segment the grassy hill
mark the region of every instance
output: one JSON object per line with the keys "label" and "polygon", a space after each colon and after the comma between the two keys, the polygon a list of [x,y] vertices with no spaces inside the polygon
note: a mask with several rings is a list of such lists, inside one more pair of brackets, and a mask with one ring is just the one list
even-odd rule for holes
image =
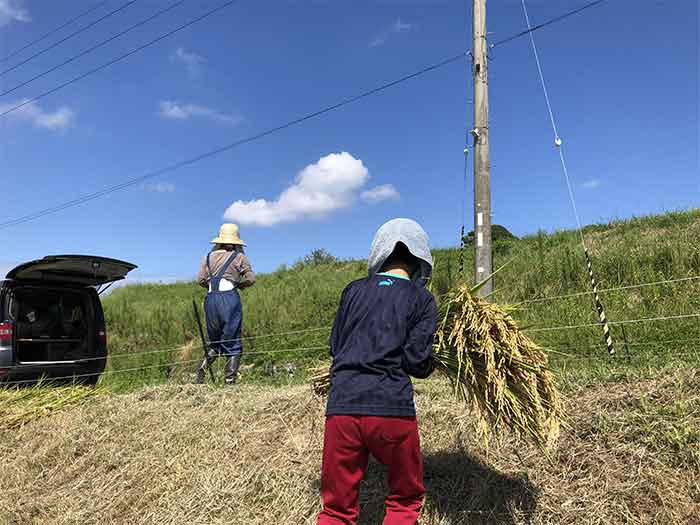
{"label": "grassy hill", "polygon": [[[522,303],[516,318],[531,330],[532,338],[551,350],[553,365],[561,370],[590,369],[615,363],[622,367],[656,365],[689,358],[688,352],[694,352],[700,339],[699,317],[681,317],[700,313],[700,280],[687,280],[601,293],[609,320],[613,323],[612,330],[618,353],[613,362],[606,355],[592,299],[578,232],[561,231],[549,234],[542,232],[519,239],[496,242],[494,249],[495,268],[508,263],[495,279],[497,303]],[[256,365],[244,378],[267,380],[264,370],[272,363],[294,363],[299,370],[322,359],[340,293],[347,283],[366,274],[364,261],[312,262],[306,261],[262,276],[254,287],[243,292],[244,309],[245,365]],[[193,282],[168,285],[137,285],[120,288],[104,300],[112,356],[103,383],[121,386],[186,379],[202,353],[190,303],[194,298],[200,305],[205,292]],[[584,231],[600,289],[700,276],[700,209],[588,226]],[[437,297],[464,278],[458,274],[460,253],[458,249],[436,249],[432,289]],[[467,278],[471,279],[472,251],[464,253]],[[676,318],[652,321],[626,322],[655,317]],[[553,299],[547,298],[581,292],[578,296]],[[558,327],[592,325],[567,330]]]}

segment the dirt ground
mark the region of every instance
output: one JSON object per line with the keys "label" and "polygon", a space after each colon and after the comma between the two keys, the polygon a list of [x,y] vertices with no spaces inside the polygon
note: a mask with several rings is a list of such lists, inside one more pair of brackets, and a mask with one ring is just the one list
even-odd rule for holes
{"label": "dirt ground", "polygon": [[[129,395],[106,395],[33,422],[21,429],[0,432],[0,523],[23,523],[296,524],[312,523],[319,508],[319,478],[324,408],[307,387],[281,388],[242,386],[227,390],[191,385],[148,388]],[[443,380],[428,380],[417,385],[417,401],[425,462],[427,496],[422,525],[444,525],[478,523],[532,524],[700,524],[700,372],[690,370],[668,373],[650,381],[602,383],[567,392],[568,426],[548,460],[539,450],[506,434],[485,450],[473,432],[468,415],[450,398],[449,387]],[[372,463],[362,487],[362,524],[381,524],[385,488],[382,467]]]}

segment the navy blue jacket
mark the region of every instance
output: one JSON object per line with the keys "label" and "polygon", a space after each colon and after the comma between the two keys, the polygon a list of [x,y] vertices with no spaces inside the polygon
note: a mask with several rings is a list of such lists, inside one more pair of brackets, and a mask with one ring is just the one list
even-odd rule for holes
{"label": "navy blue jacket", "polygon": [[426,379],[433,370],[432,347],[437,321],[436,304],[431,292],[409,280],[380,274],[353,282],[343,292],[331,335],[331,355],[333,359],[331,374],[331,384],[326,411],[327,415],[341,414],[408,417],[415,416],[412,384],[409,376]]}

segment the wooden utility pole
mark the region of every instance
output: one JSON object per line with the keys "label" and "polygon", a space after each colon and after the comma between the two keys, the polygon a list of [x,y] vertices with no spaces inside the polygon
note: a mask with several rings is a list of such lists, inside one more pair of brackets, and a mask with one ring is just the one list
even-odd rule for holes
{"label": "wooden utility pole", "polygon": [[[475,257],[475,281],[480,283],[492,274],[491,204],[490,187],[489,137],[488,116],[488,48],[486,26],[486,0],[473,0],[473,47],[472,54],[474,97],[474,126],[472,132],[474,139],[474,233]],[[492,278],[478,291],[481,297],[492,293]]]}

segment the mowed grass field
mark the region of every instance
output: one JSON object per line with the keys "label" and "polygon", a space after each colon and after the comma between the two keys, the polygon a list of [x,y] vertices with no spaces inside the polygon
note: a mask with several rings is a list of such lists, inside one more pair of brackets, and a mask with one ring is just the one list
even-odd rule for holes
{"label": "mowed grass field", "polygon": [[[659,367],[696,358],[700,331],[700,294],[700,272],[700,211],[695,210],[588,226],[585,232],[600,290],[634,286],[601,294],[617,350],[615,358],[607,357],[595,311],[578,232],[539,233],[517,240],[496,242],[495,267],[506,266],[496,275],[494,301],[521,306],[516,316],[536,342],[549,349],[553,366],[562,372],[616,374],[631,368]],[[340,294],[346,284],[366,274],[365,261],[332,261],[320,257],[261,276],[254,287],[242,292],[244,307],[244,381],[287,383],[304,380],[304,370],[327,356],[326,345]],[[188,380],[201,354],[201,345],[192,310],[193,299],[201,306],[205,291],[192,282],[167,285],[138,285],[121,288],[104,299],[111,356],[102,384],[122,389],[138,385]],[[459,275],[459,249],[436,249],[432,290],[438,298],[465,277],[471,280],[472,250],[464,251],[466,275]],[[293,378],[287,374],[269,375],[272,365],[283,366],[289,362],[297,368]],[[633,285],[663,281],[671,282],[637,287]],[[573,298],[559,296],[581,293]]]}
{"label": "mowed grass field", "polygon": [[[0,428],[0,473],[4,495],[0,500],[0,524],[83,524],[124,523],[159,524],[312,525],[320,508],[319,485],[324,417],[322,401],[312,396],[308,386],[270,386],[249,382],[231,389],[192,385],[161,385],[123,394],[102,394],[14,429]],[[567,422],[558,444],[546,458],[539,449],[504,432],[485,450],[462,406],[454,402],[448,382],[439,377],[416,382],[416,400],[425,468],[426,504],[420,525],[505,524],[699,524],[700,516],[700,376],[696,370],[689,369],[565,387]],[[381,524],[386,485],[382,466],[372,462],[361,487],[361,525]]]}
{"label": "mowed grass field", "polygon": [[[233,388],[189,384],[202,350],[192,312],[192,299],[201,304],[204,292],[194,284],[125,286],[104,299],[112,358],[97,390],[74,387],[0,391],[0,477],[3,481],[0,523],[312,524],[319,509],[319,482],[324,402],[312,395],[305,369],[327,359],[327,337],[341,290],[351,280],[365,275],[365,262],[317,257],[259,278],[258,285],[242,293],[245,306],[245,368],[240,383]],[[601,294],[612,327],[617,354],[608,356],[598,327],[579,239],[574,231],[535,235],[495,245],[496,266],[506,265],[496,278],[496,302],[521,305],[516,317],[548,351],[565,401],[566,418],[561,437],[549,456],[512,434],[498,434],[487,449],[476,434],[468,410],[454,400],[448,381],[438,375],[415,384],[425,463],[426,505],[422,525],[495,524],[700,524],[700,394],[699,357],[700,267],[700,211],[690,211],[587,227],[586,232],[600,289],[616,289]],[[386,487],[381,466],[373,463],[362,486],[362,525],[380,524]],[[438,298],[460,280],[458,249],[437,249],[433,291]],[[295,365],[292,376],[283,368],[287,362]],[[466,253],[465,267],[472,268],[471,255]],[[273,363],[283,371],[271,373]]]}

